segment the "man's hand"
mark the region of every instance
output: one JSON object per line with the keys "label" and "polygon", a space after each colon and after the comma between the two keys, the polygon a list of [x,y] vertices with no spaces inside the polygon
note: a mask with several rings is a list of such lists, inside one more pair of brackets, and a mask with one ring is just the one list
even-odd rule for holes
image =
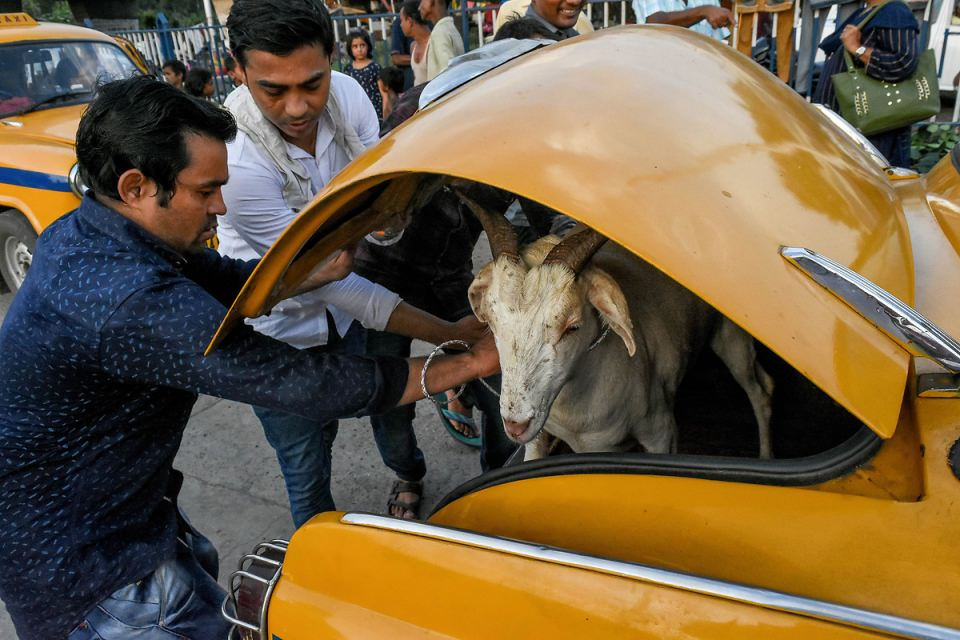
{"label": "man's hand", "polygon": [[343,279],[353,271],[353,260],[356,246],[348,246],[314,269],[298,289],[298,293],[306,292]]}
{"label": "man's hand", "polygon": [[702,7],[704,19],[714,28],[728,27],[732,29],[735,25],[736,20],[734,14],[726,8],[713,6],[706,6]]}
{"label": "man's hand", "polygon": [[846,50],[853,54],[861,46],[861,33],[858,27],[854,25],[847,25],[841,33],[840,38]]}
{"label": "man's hand", "polygon": [[471,314],[454,323],[453,330],[451,338],[462,340],[472,345],[478,342],[490,333],[486,325],[481,322],[475,316]]}
{"label": "man's hand", "polygon": [[486,331],[480,339],[472,345],[470,353],[474,358],[476,363],[478,377],[486,377],[499,372],[500,368],[499,356],[492,332]]}
{"label": "man's hand", "polygon": [[[427,374],[427,388],[430,394],[453,388],[459,385],[477,378],[490,376],[500,371],[499,356],[492,333],[488,333],[472,346],[469,352],[452,355],[444,355],[433,360]],[[425,363],[425,358],[408,359],[408,376],[406,386],[398,405],[409,403],[423,398],[420,380],[422,369]]]}

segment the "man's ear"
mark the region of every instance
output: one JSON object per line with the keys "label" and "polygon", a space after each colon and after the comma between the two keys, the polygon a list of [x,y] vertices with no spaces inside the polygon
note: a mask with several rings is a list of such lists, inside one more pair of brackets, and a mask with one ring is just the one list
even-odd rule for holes
{"label": "man's ear", "polygon": [[480,321],[486,324],[488,320],[486,312],[486,296],[492,281],[492,271],[494,263],[492,262],[482,268],[474,279],[469,288],[468,293],[468,299],[475,315]]}
{"label": "man's ear", "polygon": [[135,207],[139,205],[147,196],[155,193],[155,184],[150,180],[138,169],[129,169],[119,176],[117,187],[117,191],[122,202],[129,206]]}
{"label": "man's ear", "polygon": [[629,356],[633,356],[637,350],[633,334],[633,326],[628,306],[622,290],[612,277],[604,271],[595,267],[590,267],[580,274],[587,287],[587,295],[589,302],[593,305],[615,333],[623,340]]}

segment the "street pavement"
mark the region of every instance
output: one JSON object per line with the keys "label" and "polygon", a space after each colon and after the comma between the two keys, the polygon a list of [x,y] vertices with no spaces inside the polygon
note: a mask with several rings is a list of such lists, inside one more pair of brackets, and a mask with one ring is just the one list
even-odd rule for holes
{"label": "street pavement", "polygon": [[[289,539],[293,528],[279,465],[249,405],[203,396],[197,403],[187,426],[175,466],[186,475],[179,502],[195,526],[213,541],[220,553],[220,582],[223,586],[243,554],[249,553],[258,542],[273,538]],[[367,419],[341,420],[333,456],[333,492],[339,510],[384,513],[393,475],[380,460]],[[428,465],[422,514],[426,515],[447,492],[480,473],[479,452],[455,441],[443,428],[432,405],[422,401],[417,404],[416,433]],[[14,640],[16,635],[5,609],[0,604],[0,640]],[[489,258],[486,241],[478,242],[478,264],[483,265]],[[0,321],[6,312],[12,295],[0,295]],[[425,344],[415,343],[415,351],[422,356],[430,348]]]}

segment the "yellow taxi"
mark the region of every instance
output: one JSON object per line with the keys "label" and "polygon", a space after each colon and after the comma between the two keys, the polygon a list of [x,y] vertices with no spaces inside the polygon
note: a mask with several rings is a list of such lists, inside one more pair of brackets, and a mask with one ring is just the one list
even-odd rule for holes
{"label": "yellow taxi", "polygon": [[[591,227],[700,297],[755,338],[762,363],[774,379],[771,459],[757,458],[749,404],[709,361],[699,360],[679,396],[680,450],[676,455],[636,452],[553,455],[487,472],[455,490],[421,523],[361,513],[322,513],[286,540],[265,541],[243,560],[223,609],[240,636],[265,640],[340,638],[605,638],[693,639],[960,638],[960,341],[960,150],[923,175],[889,167],[862,136],[840,119],[807,103],[771,74],[731,49],[690,31],[672,27],[631,26],[551,44],[481,67],[466,65],[459,83],[449,69],[421,101],[421,110],[342,172],[293,223],[267,254],[233,305],[211,347],[238,321],[261,314],[331,252],[377,227],[416,199],[416,187],[464,179],[528,198]],[[391,207],[370,205],[397,186]],[[598,392],[620,381],[597,379]]]}
{"label": "yellow taxi", "polygon": [[76,171],[75,134],[82,111],[92,99],[97,83],[146,72],[142,58],[130,56],[114,38],[95,30],[63,24],[38,22],[25,13],[0,13],[0,274],[7,288],[17,292],[32,261],[32,253],[38,234],[55,219],[77,207],[84,188]]}

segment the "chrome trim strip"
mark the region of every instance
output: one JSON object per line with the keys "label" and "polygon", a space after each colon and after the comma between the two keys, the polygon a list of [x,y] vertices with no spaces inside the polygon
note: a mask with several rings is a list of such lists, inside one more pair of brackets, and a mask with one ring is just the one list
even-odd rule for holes
{"label": "chrome trim strip", "polygon": [[882,170],[886,170],[890,168],[890,164],[874,145],[859,131],[837,113],[822,104],[813,104],[812,106],[843,133],[851,142],[870,156],[871,160],[876,166]]}
{"label": "chrome trim strip", "polygon": [[781,247],[780,252],[784,258],[848,305],[913,355],[929,358],[953,373],[960,373],[960,343],[914,309],[872,282],[852,270],[808,249],[800,247]]}
{"label": "chrome trim strip", "polygon": [[346,513],[340,521],[344,524],[369,527],[426,537],[524,557],[535,560],[601,572],[787,612],[906,637],[934,640],[960,640],[960,630],[769,590],[632,563],[585,555],[560,549],[419,522],[361,513]]}

